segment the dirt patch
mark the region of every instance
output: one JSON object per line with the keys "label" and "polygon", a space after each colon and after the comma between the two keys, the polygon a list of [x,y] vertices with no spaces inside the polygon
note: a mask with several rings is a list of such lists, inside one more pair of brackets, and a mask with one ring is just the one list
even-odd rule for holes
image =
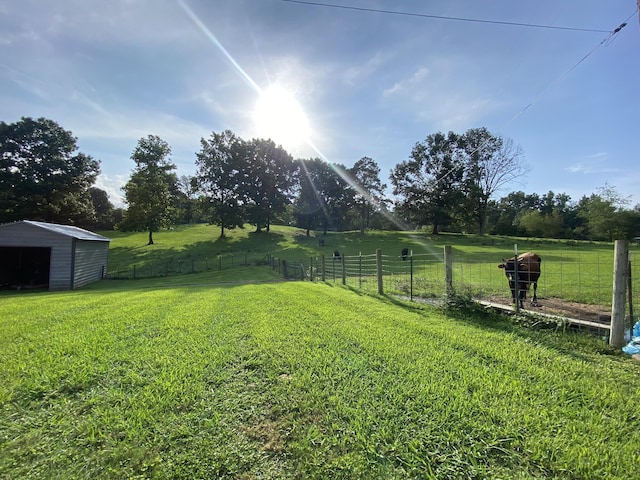
{"label": "dirt patch", "polygon": [[[538,297],[539,306],[531,306],[528,299],[525,301],[524,310],[528,311],[562,316],[564,317],[601,323],[609,325],[611,318],[611,311],[609,307],[598,305],[591,305],[568,301],[554,297],[546,297],[542,298]],[[511,301],[499,296],[494,296],[484,300],[486,300],[497,303],[510,305]]]}
{"label": "dirt patch", "polygon": [[263,451],[276,452],[281,452],[284,448],[285,442],[284,435],[281,430],[281,426],[273,421],[264,419],[261,423],[243,428],[244,432],[252,439],[260,443],[260,447]]}

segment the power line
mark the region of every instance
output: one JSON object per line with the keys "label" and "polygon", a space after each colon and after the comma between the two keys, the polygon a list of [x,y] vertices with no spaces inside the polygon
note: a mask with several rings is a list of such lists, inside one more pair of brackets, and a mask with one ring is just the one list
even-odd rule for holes
{"label": "power line", "polygon": [[559,83],[584,61],[598,50],[601,46],[606,44],[612,40],[627,24],[631,17],[635,16],[636,12],[635,12],[630,16],[621,24],[617,28],[610,32],[608,36],[604,39],[590,51],[552,82],[542,91],[528,104],[506,123],[510,123],[519,117],[553,87]]}
{"label": "power line", "polygon": [[360,7],[340,5],[302,0],[281,0],[279,1],[290,3],[329,8],[387,14],[394,15],[435,19],[452,21],[511,26],[558,30],[584,32],[610,33],[609,30],[583,28],[524,23],[459,17],[425,14],[387,10]]}

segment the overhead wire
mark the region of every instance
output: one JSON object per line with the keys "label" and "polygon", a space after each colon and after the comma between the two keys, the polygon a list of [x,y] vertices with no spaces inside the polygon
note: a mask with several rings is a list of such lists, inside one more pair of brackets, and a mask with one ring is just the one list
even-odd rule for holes
{"label": "overhead wire", "polygon": [[[304,0],[279,0],[283,2],[329,8],[405,16],[454,21],[533,28],[583,32],[607,33],[606,37],[591,50],[538,94],[535,98],[515,115],[505,123],[504,127],[514,121],[523,114],[554,86],[558,84],[576,68],[599,49],[603,45],[610,43],[621,30],[626,26],[628,21],[640,11],[640,0],[638,0],[638,9],[614,30],[595,29],[537,24],[514,22],[448,16],[396,11],[334,4]],[[443,180],[455,170],[452,168],[441,176],[437,181]],[[474,153],[481,149],[486,142],[482,142],[475,150],[469,153]]]}
{"label": "overhead wire", "polygon": [[609,30],[550,25],[544,24],[536,24],[516,22],[493,20],[475,18],[459,17],[398,11],[351,6],[303,0],[279,0],[287,3],[291,3],[312,6],[348,10],[366,12],[405,16],[434,19],[463,22],[491,24],[496,25],[524,27],[531,28],[548,29],[570,31],[581,32],[610,33]]}

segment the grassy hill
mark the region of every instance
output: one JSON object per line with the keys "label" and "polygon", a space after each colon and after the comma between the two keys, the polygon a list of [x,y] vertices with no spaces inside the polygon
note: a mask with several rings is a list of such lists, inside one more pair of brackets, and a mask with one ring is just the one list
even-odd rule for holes
{"label": "grassy hill", "polygon": [[[481,310],[439,310],[385,296],[367,295],[332,283],[284,282],[269,267],[250,266],[138,280],[106,280],[72,292],[4,292],[0,298],[0,478],[216,478],[255,479],[554,478],[612,479],[633,477],[640,461],[638,419],[640,365],[594,337],[567,332],[526,330]],[[458,253],[474,257],[488,248],[490,258],[512,245],[513,239],[455,236],[431,237],[412,233],[330,234],[323,248],[295,228],[277,227],[268,235],[239,230],[220,240],[214,227],[197,225],[157,234],[157,245],[146,246],[146,234],[112,234],[111,261],[159,263],[192,256],[216,256],[251,250],[257,258],[270,252],[304,257],[338,249],[348,254],[373,248],[396,250],[402,245],[426,250],[454,242]],[[555,243],[518,240],[523,249],[558,248]],[[611,249],[611,245],[577,245],[586,252]]]}

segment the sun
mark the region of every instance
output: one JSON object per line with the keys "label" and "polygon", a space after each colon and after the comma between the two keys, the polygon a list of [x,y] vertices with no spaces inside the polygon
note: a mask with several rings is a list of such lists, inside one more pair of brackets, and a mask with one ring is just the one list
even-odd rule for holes
{"label": "sun", "polygon": [[262,92],[255,106],[254,119],[259,136],[263,138],[269,138],[286,148],[296,148],[309,141],[310,129],[309,122],[304,111],[293,95],[280,86],[272,85]]}

